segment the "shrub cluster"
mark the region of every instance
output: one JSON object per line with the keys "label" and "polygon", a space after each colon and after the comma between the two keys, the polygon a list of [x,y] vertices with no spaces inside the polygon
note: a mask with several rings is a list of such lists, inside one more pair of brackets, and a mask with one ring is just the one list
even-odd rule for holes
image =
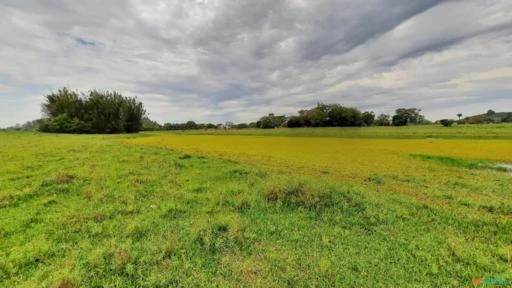
{"label": "shrub cluster", "polygon": [[120,94],[116,92],[101,92],[94,90],[89,92],[89,94],[82,94],[65,88],[47,96],[42,106],[43,111],[47,118],[40,122],[39,126],[39,130],[43,132],[68,133],[135,133],[140,131],[145,113],[143,105],[134,98],[124,97]]}
{"label": "shrub cluster", "polygon": [[357,126],[370,125],[373,123],[375,116],[370,112],[365,112],[365,117],[358,109],[350,107],[345,107],[338,104],[323,104],[319,103],[316,107],[308,110],[300,110],[296,116],[290,116],[287,122],[287,126],[292,128],[299,127],[325,127],[348,126]]}
{"label": "shrub cluster", "polygon": [[441,124],[446,127],[449,127],[453,125],[456,121],[451,119],[442,119],[438,122]]}

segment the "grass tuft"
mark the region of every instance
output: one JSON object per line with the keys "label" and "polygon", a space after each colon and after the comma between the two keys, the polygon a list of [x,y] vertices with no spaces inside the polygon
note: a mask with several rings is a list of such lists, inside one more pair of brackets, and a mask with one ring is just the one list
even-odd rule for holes
{"label": "grass tuft", "polygon": [[321,209],[334,205],[332,191],[327,188],[313,185],[308,183],[297,181],[290,181],[282,180],[280,181],[273,181],[266,189],[266,200],[270,203],[281,205],[286,207],[295,208],[301,207],[309,209]]}
{"label": "grass tuft", "polygon": [[190,159],[193,157],[189,154],[184,154],[178,157],[180,158],[178,159],[183,160]]}
{"label": "grass tuft", "polygon": [[378,185],[380,185],[384,184],[384,180],[380,175],[374,174],[370,174],[367,179],[368,181]]}
{"label": "grass tuft", "polygon": [[237,250],[243,245],[245,240],[244,233],[245,228],[238,217],[224,217],[224,218],[205,223],[196,233],[195,242],[203,249],[213,254],[224,252],[230,250]]}

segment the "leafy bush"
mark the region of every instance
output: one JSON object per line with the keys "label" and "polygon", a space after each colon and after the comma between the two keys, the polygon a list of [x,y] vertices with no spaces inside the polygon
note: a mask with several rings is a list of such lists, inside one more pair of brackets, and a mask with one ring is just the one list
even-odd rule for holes
{"label": "leafy bush", "polygon": [[51,119],[47,119],[43,121],[39,124],[39,131],[43,132],[64,133],[89,133],[91,127],[86,123],[76,118],[71,119],[65,112]]}
{"label": "leafy bush", "polygon": [[443,126],[448,127],[452,126],[455,122],[455,120],[447,119],[443,119],[441,120],[440,121],[440,122]]}

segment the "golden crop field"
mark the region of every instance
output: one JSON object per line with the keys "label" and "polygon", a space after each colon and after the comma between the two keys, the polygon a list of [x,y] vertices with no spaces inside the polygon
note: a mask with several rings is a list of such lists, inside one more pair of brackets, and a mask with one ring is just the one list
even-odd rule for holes
{"label": "golden crop field", "polygon": [[473,160],[488,160],[502,162],[512,162],[512,146],[510,140],[434,140],[416,139],[412,140],[394,139],[347,139],[325,138],[253,136],[225,136],[169,134],[135,139],[130,142],[135,143],[165,147],[181,151],[198,153],[230,159],[252,164],[259,164],[271,167],[283,167],[299,169],[303,172],[327,171],[339,176],[364,176],[368,173],[400,173],[413,174],[424,173],[423,169],[429,167],[423,163],[412,160],[410,154],[424,154],[440,156],[449,156]]}
{"label": "golden crop field", "polygon": [[495,193],[486,193],[491,190],[472,189],[471,187],[488,185],[491,187],[498,182],[511,183],[512,179],[510,172],[490,169],[460,169],[465,165],[479,166],[479,163],[512,163],[512,140],[467,140],[439,139],[353,139],[331,138],[216,135],[158,134],[129,140],[130,143],[163,147],[182,152],[232,160],[249,165],[255,165],[276,170],[288,174],[324,177],[352,185],[370,187],[375,191],[405,194],[423,202],[433,202],[454,206],[464,206],[467,201],[498,203],[510,198],[510,194],[501,193],[502,198],[497,197]]}

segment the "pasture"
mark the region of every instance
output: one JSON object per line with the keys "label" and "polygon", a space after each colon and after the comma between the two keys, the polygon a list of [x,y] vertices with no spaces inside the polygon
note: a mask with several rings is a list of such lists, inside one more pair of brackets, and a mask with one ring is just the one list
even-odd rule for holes
{"label": "pasture", "polygon": [[512,280],[512,171],[505,164],[512,163],[512,125],[483,125],[445,128],[436,126],[400,127],[290,129],[171,133],[143,133],[136,135],[59,135],[0,131],[0,287],[284,287],[470,287],[474,277],[502,277]]}

